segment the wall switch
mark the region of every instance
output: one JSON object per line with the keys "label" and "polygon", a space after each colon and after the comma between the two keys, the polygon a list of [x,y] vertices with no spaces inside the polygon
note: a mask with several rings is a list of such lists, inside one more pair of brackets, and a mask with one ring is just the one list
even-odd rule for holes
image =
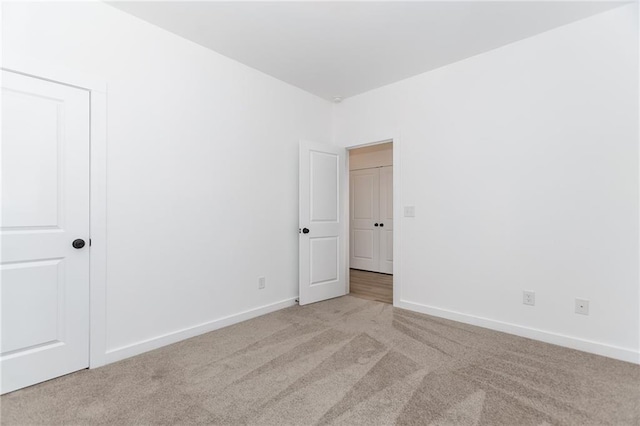
{"label": "wall switch", "polygon": [[585,315],[589,315],[589,300],[575,298],[575,313]]}
{"label": "wall switch", "polygon": [[266,285],[266,278],[264,277],[259,277],[258,280],[258,288],[260,289],[264,289]]}
{"label": "wall switch", "polygon": [[415,217],[415,206],[404,206],[404,217]]}
{"label": "wall switch", "polygon": [[528,305],[534,306],[535,304],[535,292],[531,291],[523,291],[523,304]]}

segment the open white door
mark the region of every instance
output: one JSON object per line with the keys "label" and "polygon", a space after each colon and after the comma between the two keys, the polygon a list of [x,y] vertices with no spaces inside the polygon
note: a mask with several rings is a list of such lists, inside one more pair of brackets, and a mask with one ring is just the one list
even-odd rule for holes
{"label": "open white door", "polygon": [[346,149],[329,145],[313,143],[303,141],[300,145],[299,178],[299,304],[303,305],[341,296],[346,294],[346,228],[344,224],[344,188]]}
{"label": "open white door", "polygon": [[0,270],[0,368],[1,372],[0,391],[5,393],[72,372],[89,366],[89,160],[89,91],[2,70],[2,153],[0,231],[1,247]]}

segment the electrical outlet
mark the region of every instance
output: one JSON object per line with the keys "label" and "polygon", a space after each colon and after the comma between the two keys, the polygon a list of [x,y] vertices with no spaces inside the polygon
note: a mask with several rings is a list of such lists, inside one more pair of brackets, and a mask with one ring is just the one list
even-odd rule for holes
{"label": "electrical outlet", "polygon": [[575,301],[575,313],[585,315],[589,315],[589,300],[582,299],[576,298]]}
{"label": "electrical outlet", "polygon": [[523,304],[528,305],[534,306],[535,304],[535,292],[531,291],[523,291]]}
{"label": "electrical outlet", "polygon": [[258,289],[264,289],[266,285],[266,278],[264,277],[259,277],[258,280]]}

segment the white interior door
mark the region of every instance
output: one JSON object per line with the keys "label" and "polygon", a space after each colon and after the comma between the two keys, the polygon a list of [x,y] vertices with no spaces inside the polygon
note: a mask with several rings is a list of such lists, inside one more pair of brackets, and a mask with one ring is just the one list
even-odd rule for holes
{"label": "white interior door", "polygon": [[380,184],[379,189],[379,233],[379,272],[393,274],[393,166],[386,166],[379,169],[379,180]]}
{"label": "white interior door", "polygon": [[300,143],[299,176],[299,303],[302,305],[340,296],[346,294],[346,276],[345,235],[346,231],[343,221],[345,212],[343,203],[346,149],[335,146],[305,142]]}
{"label": "white interior door", "polygon": [[[89,363],[89,94],[83,90],[10,72],[2,71],[2,184],[0,230],[2,241],[0,259],[0,325],[1,333],[0,346],[1,392],[5,393],[87,367]],[[72,246],[74,240],[84,240],[86,246],[77,249]]]}
{"label": "white interior door", "polygon": [[350,268],[393,274],[393,167],[388,166],[350,171]]}
{"label": "white interior door", "polygon": [[380,202],[379,183],[379,172],[377,168],[350,171],[350,267],[370,271],[378,271],[378,255],[380,251],[379,245],[380,241],[378,229],[374,224],[378,225],[378,214]]}

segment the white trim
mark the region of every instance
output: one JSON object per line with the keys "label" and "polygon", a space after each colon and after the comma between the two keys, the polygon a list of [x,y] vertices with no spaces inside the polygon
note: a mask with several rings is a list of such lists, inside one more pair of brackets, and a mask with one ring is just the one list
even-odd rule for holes
{"label": "white trim", "polygon": [[296,298],[285,299],[285,300],[253,309],[187,328],[117,348],[110,350],[106,353],[106,357],[107,363],[111,363],[162,347],[171,344],[206,333],[273,312],[292,306],[296,305]]}
{"label": "white trim", "polygon": [[91,176],[90,237],[91,235],[90,258],[90,368],[95,368],[106,364],[106,303],[107,269],[107,164],[107,93],[96,91],[91,91],[91,136],[91,156],[90,160]]}
{"label": "white trim", "polygon": [[394,306],[404,309],[477,326],[552,344],[637,364],[640,364],[640,352],[632,349],[624,348],[578,338],[519,325],[481,317],[403,300],[399,300]]}
{"label": "white trim", "polygon": [[[637,26],[637,22],[640,22],[640,5],[637,7],[638,11],[638,16],[636,19],[636,28]],[[640,109],[638,112],[638,134],[640,134]],[[640,253],[638,253],[638,261],[639,259],[638,268],[638,276],[640,276]],[[639,308],[637,318],[637,324],[640,324],[640,310]],[[638,101],[640,104],[640,85],[638,85]],[[638,298],[637,302],[640,307],[640,292],[637,293]],[[638,163],[635,164],[640,164],[640,149],[638,152]],[[638,43],[638,54],[640,58],[640,43]],[[640,200],[640,185],[638,186],[639,192],[638,197]],[[638,229],[639,231],[638,238],[640,241],[640,225]],[[640,42],[640,31],[638,31],[638,37]],[[637,176],[640,183],[640,172]],[[640,222],[640,213],[638,219]],[[640,287],[640,282],[638,284]]]}
{"label": "white trim", "polygon": [[346,147],[344,166],[343,195],[342,200],[344,208],[343,211],[343,233],[345,237],[343,243],[345,255],[345,259],[343,271],[345,278],[345,295],[350,294],[350,270],[351,252],[350,241],[351,237],[350,222],[351,207],[350,196],[351,198],[350,191],[351,186],[350,181],[350,148]]}
{"label": "white trim", "polygon": [[2,58],[2,68],[6,70],[54,82],[77,87],[95,92],[107,93],[107,86],[106,82],[92,76],[72,70],[58,67],[29,58],[21,57],[13,57],[6,53]]}
{"label": "white trim", "polygon": [[392,139],[393,143],[393,204],[394,219],[393,246],[393,305],[397,307],[402,297],[401,261],[402,257],[402,224],[404,219],[402,193],[403,195],[401,173],[402,168],[400,136],[396,136]]}
{"label": "white trim", "polygon": [[71,70],[64,69],[23,57],[2,57],[2,69],[40,79],[88,90],[90,94],[90,236],[91,240],[90,253],[90,329],[89,368],[95,368],[105,364],[106,340],[106,218],[107,205],[106,196],[107,172],[107,84],[99,79]]}
{"label": "white trim", "polygon": [[[403,212],[401,182],[401,170],[402,168],[400,150],[401,148],[400,137],[397,135],[374,142],[368,142],[351,145],[346,146],[347,151],[360,148],[387,143],[393,143],[393,213],[394,211],[393,226],[393,306],[398,307],[398,303],[401,299],[401,289],[402,285],[401,276],[401,246]],[[345,192],[345,205],[350,207],[349,155],[347,155],[346,167]],[[349,238],[346,238],[346,246],[347,272],[350,265],[350,253]],[[349,228],[349,208],[347,208],[345,213],[346,235],[350,237]],[[346,295],[350,293],[349,282],[349,274],[347,273]]]}

